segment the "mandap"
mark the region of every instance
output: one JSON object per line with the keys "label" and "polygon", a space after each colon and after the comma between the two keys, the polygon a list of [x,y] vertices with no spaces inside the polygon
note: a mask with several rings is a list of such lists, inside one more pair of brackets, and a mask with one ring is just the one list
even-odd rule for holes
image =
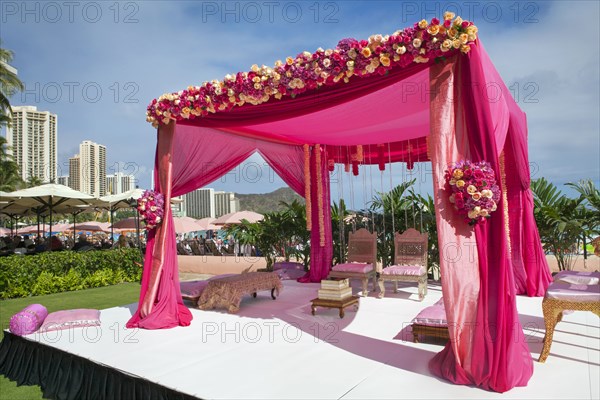
{"label": "mandap", "polygon": [[[159,97],[148,106],[147,119],[157,130],[154,189],[165,197],[164,222],[149,233],[139,305],[127,326],[154,329],[189,325],[192,318],[188,309],[183,305],[179,289],[175,234],[169,199],[208,184],[223,175],[257,151],[292,189],[306,198],[307,222],[311,228],[311,266],[301,282],[318,282],[329,274],[332,257],[332,239],[330,221],[329,168],[337,163],[349,165],[403,162],[428,161],[432,163],[443,289],[451,340],[430,362],[431,372],[458,384],[468,384],[499,392],[526,385],[533,372],[532,359],[517,316],[515,295],[543,296],[551,278],[534,220],[528,156],[526,116],[516,104],[477,37],[477,27],[447,12],[442,20],[421,21],[387,36],[373,35],[366,40],[342,39],[334,49],[305,52],[278,62],[272,67],[254,65],[250,70]],[[494,211],[485,221],[471,226],[453,209],[444,173],[449,165],[462,160],[489,163],[501,192]],[[456,256],[444,257],[444,250],[452,248]]]}

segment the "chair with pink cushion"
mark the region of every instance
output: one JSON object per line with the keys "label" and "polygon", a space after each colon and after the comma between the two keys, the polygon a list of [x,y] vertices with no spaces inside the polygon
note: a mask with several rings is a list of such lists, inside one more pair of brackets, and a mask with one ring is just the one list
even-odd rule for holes
{"label": "chair with pink cushion", "polygon": [[394,238],[395,250],[394,265],[384,268],[381,273],[379,280],[380,293],[378,297],[382,299],[385,295],[385,281],[391,281],[395,283],[394,293],[398,292],[398,282],[417,282],[419,298],[421,302],[427,293],[427,263],[428,233],[421,233],[415,229],[410,228],[401,234],[396,233]]}
{"label": "chair with pink cushion", "polygon": [[377,235],[375,232],[371,233],[366,229],[362,228],[353,233],[349,232],[347,263],[334,265],[327,279],[336,278],[360,279],[362,282],[362,296],[368,296],[368,283],[369,279],[373,279],[373,291],[376,287],[377,277],[376,271],[377,255]]}

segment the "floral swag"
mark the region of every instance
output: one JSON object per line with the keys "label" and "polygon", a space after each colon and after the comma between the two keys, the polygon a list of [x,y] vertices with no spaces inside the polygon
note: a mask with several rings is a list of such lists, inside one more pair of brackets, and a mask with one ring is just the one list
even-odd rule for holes
{"label": "floral swag", "polygon": [[413,63],[426,63],[443,59],[458,52],[466,54],[476,42],[478,29],[472,22],[463,20],[448,11],[444,15],[444,21],[434,18],[429,22],[423,19],[412,27],[397,31],[390,35],[373,35],[367,40],[358,40],[351,38],[341,40],[335,48],[326,50],[319,48],[315,53],[305,52],[298,54],[295,58],[287,57],[285,61],[277,61],[274,67],[252,65],[251,71],[228,75],[221,81],[215,80],[174,93],[165,94],[153,100],[147,109],[147,120],[155,127],[175,121],[198,118],[219,111],[224,111],[249,103],[255,105],[266,102],[272,98],[280,99],[285,96],[293,97],[308,90],[313,90],[324,85],[347,84],[352,76],[366,77],[376,74],[383,75],[392,68],[405,67]]}
{"label": "floral swag", "polygon": [[475,163],[468,160],[464,160],[449,166],[445,173],[445,177],[447,189],[450,193],[449,200],[460,215],[464,216],[464,220],[470,225],[484,222],[497,208],[497,204],[500,198],[500,189],[496,183],[495,174],[489,163],[484,161]]}
{"label": "floral swag", "polygon": [[137,203],[137,209],[142,219],[146,224],[146,230],[150,230],[155,228],[162,222],[164,213],[164,196],[160,193],[150,190],[146,190],[138,200]]}

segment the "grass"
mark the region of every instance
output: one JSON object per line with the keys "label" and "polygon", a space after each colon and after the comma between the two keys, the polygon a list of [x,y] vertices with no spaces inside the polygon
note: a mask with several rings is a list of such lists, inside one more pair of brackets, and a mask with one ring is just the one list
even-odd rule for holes
{"label": "grass", "polygon": [[[8,328],[11,316],[20,311],[29,304],[38,303],[43,305],[51,312],[67,309],[85,308],[102,309],[138,302],[140,287],[139,283],[125,283],[119,285],[40,296],[7,300],[0,301],[0,325],[3,330]],[[0,400],[34,400],[43,399],[41,390],[39,386],[25,386],[17,387],[16,383],[9,380],[3,376],[0,376]]]}

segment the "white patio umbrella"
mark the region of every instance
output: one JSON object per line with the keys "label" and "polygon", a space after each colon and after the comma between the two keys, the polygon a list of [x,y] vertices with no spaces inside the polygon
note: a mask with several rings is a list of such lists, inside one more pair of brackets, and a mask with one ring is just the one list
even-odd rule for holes
{"label": "white patio umbrella", "polygon": [[265,218],[263,215],[252,211],[239,211],[223,215],[212,222],[215,225],[219,225],[240,224],[242,220],[246,220],[252,223],[257,222]]}
{"label": "white patio umbrella", "polygon": [[95,199],[92,196],[72,189],[67,186],[51,183],[35,187],[6,193],[0,198],[0,201],[8,200],[9,203],[16,204],[20,206],[33,208],[41,206],[47,208],[50,218],[50,235],[52,235],[52,214],[61,207],[84,205],[90,204]]}

